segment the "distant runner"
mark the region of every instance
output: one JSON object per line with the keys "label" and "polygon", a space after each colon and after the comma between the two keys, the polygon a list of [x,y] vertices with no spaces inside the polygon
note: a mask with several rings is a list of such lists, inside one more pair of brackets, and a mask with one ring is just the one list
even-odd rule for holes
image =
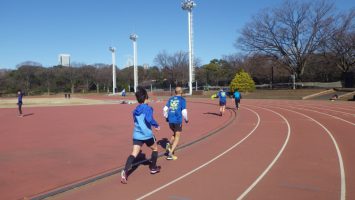
{"label": "distant runner", "polygon": [[18,102],[17,102],[19,114],[18,115],[19,117],[23,117],[22,110],[22,106],[23,104],[22,99],[24,95],[21,90],[18,90],[17,93],[18,98]]}
{"label": "distant runner", "polygon": [[217,96],[219,99],[220,112],[220,116],[222,116],[223,115],[225,111],[226,101],[227,98],[225,97],[227,96],[225,91],[221,88],[217,95]]}
{"label": "distant runner", "polygon": [[235,99],[235,103],[237,111],[239,108],[240,102],[242,97],[240,91],[239,93],[238,89],[235,89],[234,95],[233,95]]}

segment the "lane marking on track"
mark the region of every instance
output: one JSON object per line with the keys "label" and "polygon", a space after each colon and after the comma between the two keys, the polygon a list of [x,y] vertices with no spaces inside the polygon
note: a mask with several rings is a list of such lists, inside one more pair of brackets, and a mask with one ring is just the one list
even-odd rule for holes
{"label": "lane marking on track", "polygon": [[299,112],[292,110],[275,106],[269,106],[272,107],[296,113],[305,117],[311,120],[317,124],[325,130],[331,139],[335,147],[337,153],[340,171],[341,184],[340,193],[340,200],[345,200],[346,198],[346,179],[344,165],[342,155],[338,144],[333,135],[323,124],[309,116]]}
{"label": "lane marking on track", "polygon": [[257,123],[253,129],[241,140],[223,152],[217,156],[205,163],[187,173],[171,181],[152,191],[136,199],[139,200],[140,200],[152,195],[153,194],[173,184],[190,175],[205,167],[216,160],[223,156],[238,146],[251,136],[259,126],[260,124],[260,117],[257,112],[253,111],[253,110],[248,108],[244,108],[254,113],[257,117]]}
{"label": "lane marking on track", "polygon": [[275,164],[280,157],[288,143],[291,134],[291,130],[290,125],[288,121],[284,116],[279,113],[269,109],[256,106],[252,106],[255,107],[256,107],[267,110],[276,114],[279,116],[286,122],[287,126],[287,136],[283,145],[278,153],[273,160],[267,167],[253,183],[237,198],[237,200],[241,200],[242,199],[258,184],[271,169]]}
{"label": "lane marking on track", "polygon": [[299,108],[292,106],[284,106],[287,107],[294,108],[296,109],[309,111],[325,115],[332,117],[339,120],[343,121],[352,125],[355,126],[355,123],[348,121],[339,117],[335,116],[325,113],[309,109]]}
{"label": "lane marking on track", "polygon": [[303,107],[307,108],[311,107],[316,109],[328,111],[340,113],[346,115],[352,115],[350,116],[355,117],[355,114],[341,111],[334,110],[332,109],[328,109],[321,106],[305,105],[292,105],[295,106]]}
{"label": "lane marking on track", "polygon": [[341,110],[350,111],[354,111],[355,107],[348,107],[347,105],[343,104],[336,104],[336,103],[334,104],[330,102],[328,102],[330,103],[325,105],[325,104],[320,105],[318,104],[306,104],[310,106],[326,107],[335,106],[339,106],[337,107],[333,107],[333,108]]}
{"label": "lane marking on track", "polygon": [[[120,173],[124,166],[120,166],[120,167],[112,169],[106,171],[73,183],[70,183],[66,185],[52,189],[42,193],[33,195],[30,199],[33,200],[41,200],[56,196],[57,195],[67,192],[71,190],[78,189],[85,186],[89,184],[97,181]],[[229,126],[233,121],[237,119],[237,116],[235,111],[229,107],[225,108],[228,110],[231,115],[227,122],[223,123],[221,127],[208,131],[208,133],[197,139],[187,143],[183,144],[176,149],[177,150],[181,150],[190,146],[197,143],[201,142],[207,138],[219,133],[222,130]],[[211,105],[215,106],[216,104],[205,102],[193,101],[188,103],[193,103]],[[133,166],[136,166],[141,164],[147,161],[149,159],[146,159],[139,162],[134,163]],[[159,157],[163,157],[164,156],[164,152],[159,153]]]}

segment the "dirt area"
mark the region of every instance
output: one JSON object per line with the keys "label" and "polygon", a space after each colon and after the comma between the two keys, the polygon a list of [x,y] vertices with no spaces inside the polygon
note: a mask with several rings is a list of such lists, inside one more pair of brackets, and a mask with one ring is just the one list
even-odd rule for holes
{"label": "dirt area", "polygon": [[255,92],[251,93],[244,94],[244,96],[242,97],[249,99],[302,99],[302,97],[313,94],[321,92],[327,90],[325,89],[298,89],[294,90],[256,90]]}
{"label": "dirt area", "polygon": [[[111,103],[121,103],[118,101],[123,100],[121,96],[110,96],[106,94],[101,94],[91,93],[89,94],[77,94],[69,99],[65,99],[63,95],[44,96],[40,96],[32,97],[25,96],[23,100],[26,107],[51,106],[56,106],[79,105],[106,104]],[[327,90],[325,89],[307,89],[285,90],[260,90],[260,89],[253,92],[247,93],[242,93],[244,99],[292,99],[296,100],[297,99],[301,100],[305,96],[318,93]],[[16,103],[18,99],[14,98],[0,98],[0,108],[13,108],[17,107]],[[202,98],[200,97],[210,98],[212,94],[219,92],[217,91],[206,91],[201,95],[196,95],[192,97]],[[126,100],[130,99],[133,100],[135,99],[133,93],[127,94]],[[151,99],[155,99],[160,97],[155,96],[151,96]],[[165,96],[164,99],[169,97]]]}
{"label": "dirt area", "polygon": [[[78,98],[64,99],[66,98],[53,97],[49,98],[43,97],[24,97],[23,100],[24,106],[29,107],[48,106],[52,106],[83,105],[102,104],[106,104],[111,102],[110,101],[98,100],[90,99]],[[17,107],[17,99],[15,98],[0,98],[0,108],[13,108]]]}

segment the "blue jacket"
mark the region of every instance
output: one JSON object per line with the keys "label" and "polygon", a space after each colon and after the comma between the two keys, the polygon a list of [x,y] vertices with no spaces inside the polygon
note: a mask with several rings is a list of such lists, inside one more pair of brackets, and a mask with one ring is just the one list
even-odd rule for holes
{"label": "blue jacket", "polygon": [[133,139],[140,140],[146,140],[151,138],[154,137],[151,127],[151,126],[158,127],[160,126],[158,124],[153,117],[153,108],[146,104],[139,104],[133,112],[134,126],[133,135]]}
{"label": "blue jacket", "polygon": [[241,99],[241,95],[239,91],[235,91],[237,92],[234,92],[234,98],[237,99]]}
{"label": "blue jacket", "polygon": [[18,95],[18,104],[22,104],[23,102],[22,101],[23,93],[22,93]]}

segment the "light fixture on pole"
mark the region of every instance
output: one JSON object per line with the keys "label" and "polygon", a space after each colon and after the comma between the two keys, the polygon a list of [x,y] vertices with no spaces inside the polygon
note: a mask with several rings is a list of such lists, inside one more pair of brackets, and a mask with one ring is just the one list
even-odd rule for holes
{"label": "light fixture on pole", "polygon": [[193,82],[195,78],[194,73],[194,65],[193,58],[194,60],[193,43],[193,21],[192,10],[196,5],[193,0],[184,0],[181,5],[182,5],[182,9],[188,11],[188,24],[189,42],[189,94],[192,95],[192,82]]}
{"label": "light fixture on pole", "polygon": [[135,93],[138,85],[138,77],[137,60],[137,43],[136,41],[138,37],[137,35],[133,33],[133,34],[130,35],[130,38],[133,42],[133,46],[134,56],[133,60],[134,70],[134,91]]}
{"label": "light fixture on pole", "polygon": [[115,95],[116,89],[116,69],[115,58],[115,54],[116,50],[115,47],[109,47],[109,49],[112,53],[112,72],[113,76],[112,74],[113,80],[113,95]]}

